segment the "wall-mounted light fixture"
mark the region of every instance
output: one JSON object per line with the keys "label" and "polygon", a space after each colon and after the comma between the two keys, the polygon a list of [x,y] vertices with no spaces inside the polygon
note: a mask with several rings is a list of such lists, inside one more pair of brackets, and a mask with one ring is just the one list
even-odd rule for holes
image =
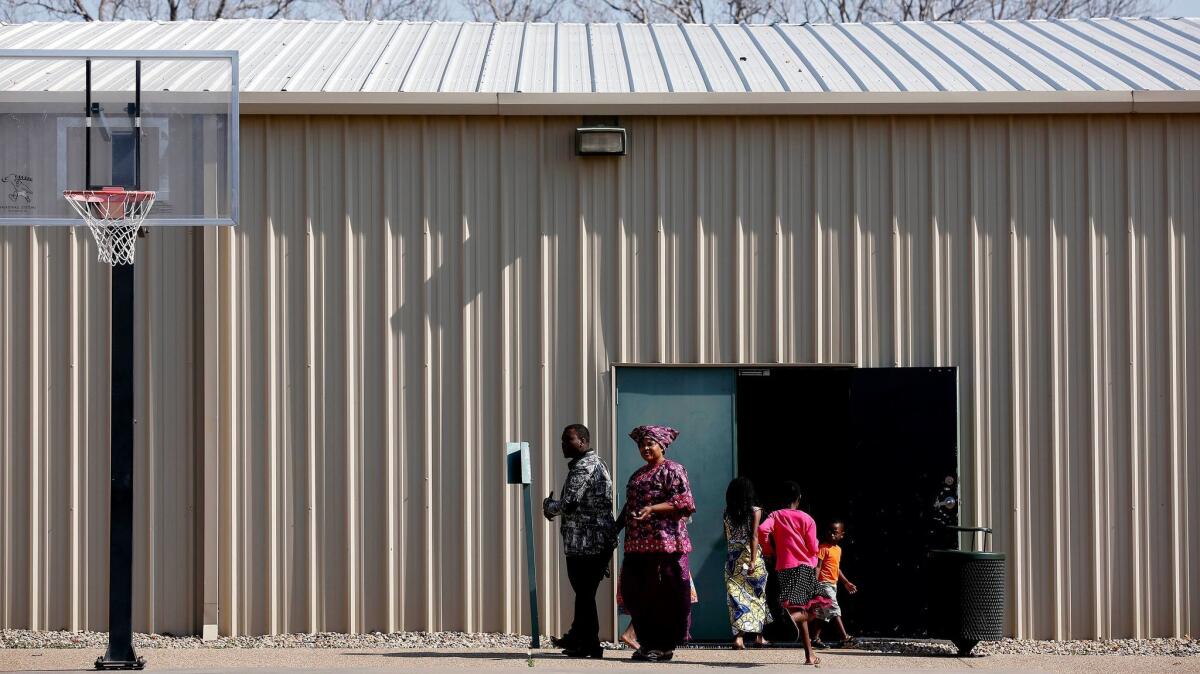
{"label": "wall-mounted light fixture", "polygon": [[611,117],[584,117],[582,126],[576,129],[576,156],[622,156],[627,154],[627,134],[625,129],[619,126],[619,118]]}

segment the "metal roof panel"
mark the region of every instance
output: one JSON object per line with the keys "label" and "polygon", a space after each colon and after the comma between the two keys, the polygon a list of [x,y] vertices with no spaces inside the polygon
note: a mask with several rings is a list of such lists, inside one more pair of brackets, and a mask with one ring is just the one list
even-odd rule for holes
{"label": "metal roof panel", "polygon": [[529,24],[526,29],[522,48],[521,64],[516,91],[521,92],[554,92],[556,83],[555,62],[556,24]]}
{"label": "metal roof panel", "polygon": [[736,57],[730,54],[712,26],[697,24],[682,24],[680,28],[706,80],[709,90],[723,92],[751,91],[736,61]]}
{"label": "metal roof panel", "polygon": [[790,44],[786,38],[773,26],[745,26],[746,31],[750,33],[778,78],[784,82],[789,91],[798,92],[819,92],[824,90],[820,76]]}
{"label": "metal roof panel", "polygon": [[625,52],[626,64],[631,82],[630,92],[667,92],[672,91],[657,42],[650,26],[645,24],[621,24],[616,27],[622,38]]}
{"label": "metal roof panel", "polygon": [[674,24],[656,24],[651,26],[651,32],[656,42],[660,57],[665,66],[666,73],[672,92],[700,92],[709,91],[706,78],[698,63],[688,42],[679,26]]}
{"label": "metal roof panel", "polygon": [[588,35],[590,43],[591,65],[591,76],[594,82],[593,90],[597,92],[630,92],[628,61],[622,36],[616,24],[593,24],[588,27]]}
{"label": "metal roof panel", "polygon": [[[670,94],[720,93],[941,94],[954,101],[956,95],[1054,91],[1095,95],[1098,102],[1112,103],[1111,93],[1138,91],[1200,91],[1200,20],[1143,18],[1034,21],[890,22],[866,24],[766,25],[517,23],[267,20],[71,22],[0,24],[0,49],[230,49],[240,51],[240,85],[243,92],[411,93]],[[8,91],[81,89],[83,72],[72,62],[0,60],[0,81]],[[228,75],[218,63],[188,62],[143,65],[143,85],[149,89],[206,90],[227,86]],[[118,86],[127,73],[119,66],[100,68],[100,82]]]}
{"label": "metal roof panel", "polygon": [[450,58],[439,88],[442,92],[475,92],[479,84],[492,33],[497,25],[490,23],[466,23],[458,37],[457,44]]}
{"label": "metal roof panel", "polygon": [[334,69],[325,83],[324,90],[332,92],[349,92],[361,90],[372,70],[379,61],[385,48],[398,29],[400,24],[393,22],[371,22],[358,37]]}
{"label": "metal roof panel", "polygon": [[593,91],[593,79],[591,73],[590,43],[586,28],[583,24],[573,23],[561,23],[556,25],[555,56],[555,91],[579,93]]}
{"label": "metal roof panel", "polygon": [[522,53],[524,34],[527,28],[526,24],[518,23],[497,23],[491,35],[491,41],[487,49],[477,90],[483,92],[510,92],[515,91]]}
{"label": "metal roof panel", "polygon": [[742,25],[721,25],[714,28],[727,53],[732,57],[734,64],[739,70],[750,91],[769,92],[787,91],[785,85],[776,73],[772,63],[764,56],[761,45],[752,33],[748,32]]}

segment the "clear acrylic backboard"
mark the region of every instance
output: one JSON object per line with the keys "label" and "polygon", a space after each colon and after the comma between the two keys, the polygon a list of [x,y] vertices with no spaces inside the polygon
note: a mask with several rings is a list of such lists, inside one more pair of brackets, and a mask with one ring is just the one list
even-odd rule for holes
{"label": "clear acrylic backboard", "polygon": [[63,197],[63,191],[121,187],[155,192],[156,198],[145,225],[236,225],[238,218],[238,64],[236,51],[108,51],[0,50],[0,225],[80,225],[82,221]]}

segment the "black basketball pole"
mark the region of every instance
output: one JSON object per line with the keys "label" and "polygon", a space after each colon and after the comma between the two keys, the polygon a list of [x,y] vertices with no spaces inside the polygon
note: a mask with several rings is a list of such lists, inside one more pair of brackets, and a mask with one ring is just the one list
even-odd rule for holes
{"label": "black basketball pole", "polygon": [[131,264],[112,266],[111,333],[110,539],[109,582],[109,642],[105,654],[96,661],[96,669],[142,669],[145,660],[135,655],[132,640],[133,514],[134,501],[133,486],[135,415],[134,396],[134,319],[135,267]]}
{"label": "black basketball pole", "polygon": [[[109,641],[106,653],[94,663],[97,670],[142,669],[146,661],[135,654],[132,641],[132,599],[134,507],[133,481],[135,422],[134,384],[135,380],[135,268],[133,264],[117,264],[111,268],[111,344],[110,525],[109,600]],[[135,150],[132,176],[113,176],[113,182],[137,189],[140,181],[140,152]],[[140,149],[137,138],[140,133],[140,60],[136,64],[136,102],[131,111],[134,120],[135,148]],[[90,61],[88,70],[89,114],[90,108]]]}

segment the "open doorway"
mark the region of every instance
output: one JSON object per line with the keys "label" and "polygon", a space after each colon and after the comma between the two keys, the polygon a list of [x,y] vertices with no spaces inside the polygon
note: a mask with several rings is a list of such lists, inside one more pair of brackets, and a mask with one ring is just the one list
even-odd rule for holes
{"label": "open doorway", "polygon": [[725,488],[735,474],[752,479],[765,507],[774,507],[781,482],[793,479],[801,485],[804,507],[821,525],[833,517],[845,520],[848,532],[842,564],[861,589],[856,597],[840,594],[848,630],[864,636],[925,636],[924,563],[929,548],[958,546],[955,538],[938,531],[947,520],[933,505],[946,490],[945,479],[957,479],[957,374],[954,368],[868,368],[813,366],[726,367],[722,366],[616,366],[614,474],[618,509],[623,501],[625,480],[642,464],[624,433],[642,423],[664,423],[682,431],[670,454],[687,468],[698,508],[689,527],[693,550],[689,558],[699,598],[692,611],[692,636],[697,642],[731,640],[723,576],[726,554],[722,523]]}
{"label": "open doorway", "polygon": [[833,518],[846,524],[842,566],[860,589],[856,596],[839,591],[847,629],[852,634],[868,636],[923,636],[927,632],[923,588],[926,552],[935,547],[956,547],[954,537],[940,530],[945,518],[934,505],[950,480],[957,481],[957,376],[953,368],[776,367],[738,370],[736,386],[738,474],[751,478],[766,509],[779,507],[780,488],[787,479],[800,483],[803,509],[812,515],[822,531]]}

